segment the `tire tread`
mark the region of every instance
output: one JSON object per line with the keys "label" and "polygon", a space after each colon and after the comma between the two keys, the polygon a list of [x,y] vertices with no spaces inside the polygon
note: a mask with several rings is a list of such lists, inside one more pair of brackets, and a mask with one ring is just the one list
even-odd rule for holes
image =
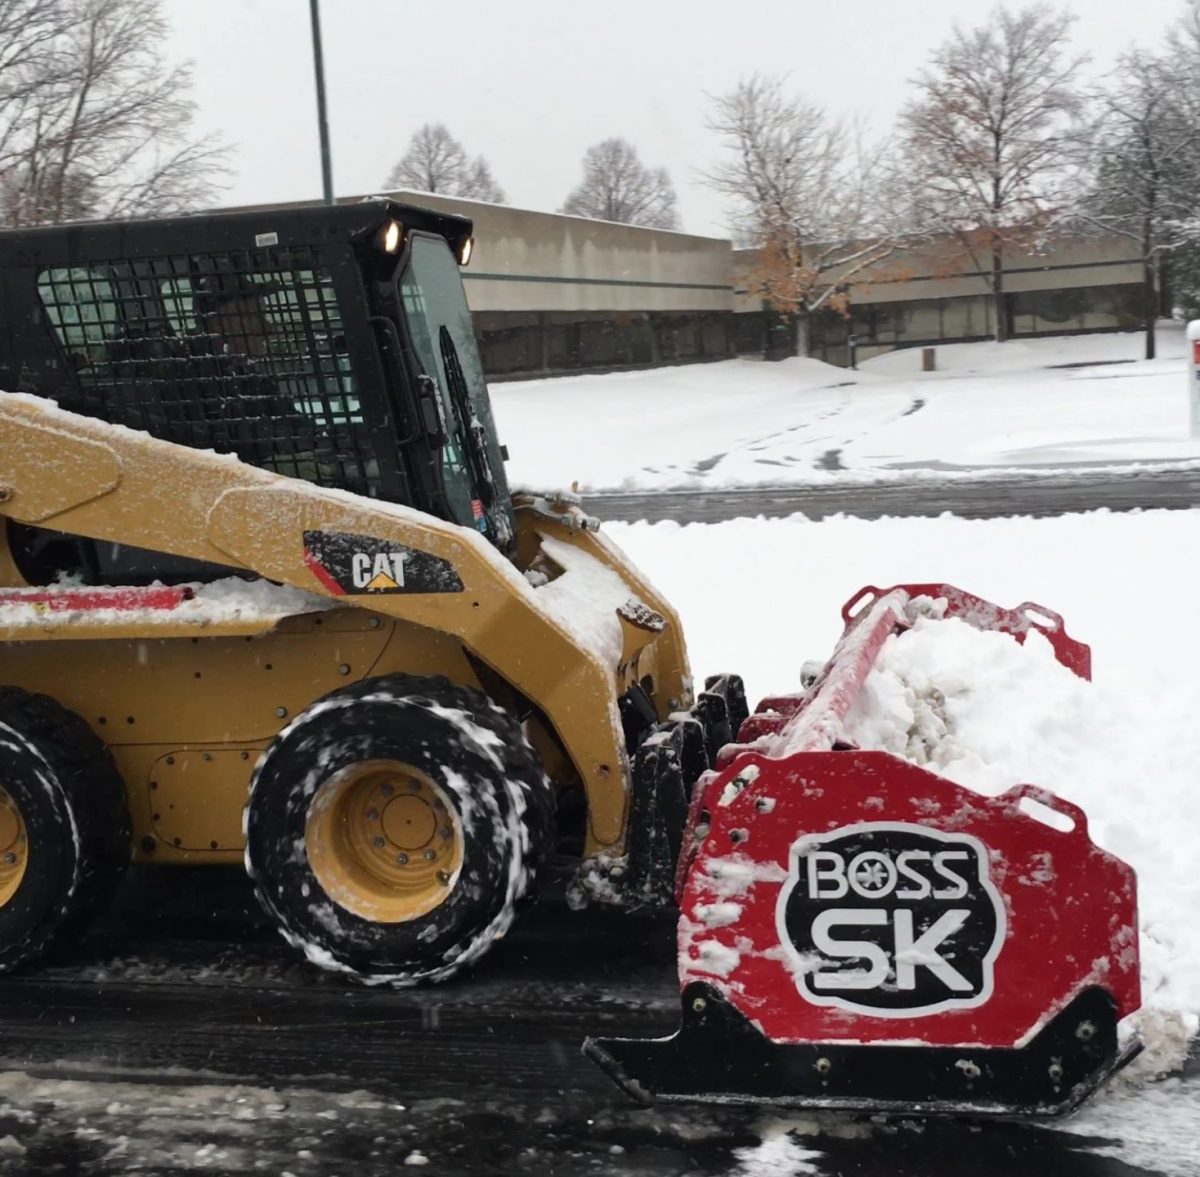
{"label": "tire tread", "polygon": [[131,831],[125,786],[107,747],[77,713],[71,711],[49,696],[10,686],[0,686],[0,722],[12,729],[42,756],[60,783],[75,819],[81,846],[76,885],[57,921],[38,939],[37,948],[24,956],[18,964],[67,946],[97,914],[107,908],[125,872],[130,856]]}

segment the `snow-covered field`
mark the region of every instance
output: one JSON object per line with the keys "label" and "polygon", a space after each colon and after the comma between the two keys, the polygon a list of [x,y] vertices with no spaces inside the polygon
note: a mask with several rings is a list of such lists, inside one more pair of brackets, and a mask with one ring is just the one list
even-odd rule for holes
{"label": "snow-covered field", "polygon": [[1145,362],[1139,334],[1118,334],[939,346],[936,373],[921,373],[918,349],[879,356],[853,371],[806,358],[770,363],[747,359],[634,372],[498,384],[491,389],[501,435],[510,449],[509,479],[516,485],[628,490],[811,483],[993,474],[1014,469],[1057,469],[1149,463],[1200,463],[1200,440],[1188,437],[1183,328],[1164,324],[1159,333],[1159,360]]}
{"label": "snow-covered field", "polygon": [[[1193,916],[1200,904],[1200,807],[1196,802],[1200,761],[1200,628],[1191,617],[1200,511],[985,520],[927,519],[738,520],[719,524],[613,524],[605,528],[681,610],[697,676],[727,668],[744,673],[751,696],[795,690],[802,661],[828,656],[841,630],[840,605],[863,584],[946,581],[1008,606],[1033,600],[1063,614],[1068,632],[1094,646],[1094,685],[1078,681],[1034,645],[1024,650],[954,639],[891,660],[892,670],[914,677],[929,673],[946,696],[952,728],[935,752],[941,772],[991,792],[1022,781],[1042,785],[1078,803],[1088,812],[1093,838],[1133,864],[1139,873],[1145,1005],[1167,1015],[1167,1023],[1153,1025],[1155,1063],[1170,1064],[1182,1043],[1182,1019],[1200,1013],[1200,930]],[[876,733],[882,744],[897,701],[896,682],[877,681]]]}

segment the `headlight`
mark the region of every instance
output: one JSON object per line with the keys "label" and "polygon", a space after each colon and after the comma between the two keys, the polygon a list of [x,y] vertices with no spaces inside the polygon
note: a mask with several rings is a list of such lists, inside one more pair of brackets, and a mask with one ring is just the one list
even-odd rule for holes
{"label": "headlight", "polygon": [[467,237],[460,243],[458,260],[460,265],[466,267],[469,263],[472,255],[474,242],[472,237]]}
{"label": "headlight", "polygon": [[402,240],[402,226],[398,220],[390,220],[382,232],[381,244],[384,251],[388,253],[395,253],[399,250]]}

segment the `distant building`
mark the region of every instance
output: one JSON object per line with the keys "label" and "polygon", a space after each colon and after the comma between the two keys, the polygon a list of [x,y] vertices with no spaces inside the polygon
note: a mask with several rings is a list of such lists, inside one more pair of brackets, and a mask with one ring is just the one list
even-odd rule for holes
{"label": "distant building", "polygon": [[643,366],[725,358],[736,354],[732,280],[732,246],[725,240],[540,212],[416,192],[389,193],[397,200],[470,216],[475,224],[475,253],[463,277],[490,377]]}
{"label": "distant building", "polygon": [[[732,245],[726,240],[533,211],[415,191],[395,191],[380,194],[402,202],[468,216],[475,222],[475,248],[469,265],[462,273],[489,379],[643,367],[730,358],[741,350],[762,353],[762,315],[734,316]],[[342,198],[338,203],[354,203],[363,196]]]}
{"label": "distant building", "polygon": [[[994,305],[986,278],[953,238],[945,237],[895,255],[851,278],[847,285],[850,300],[849,317],[831,311],[815,315],[810,334],[810,354],[835,364],[847,364],[849,336],[856,337],[860,359],[898,348],[993,338]],[[1138,329],[1141,324],[1143,267],[1131,242],[1121,237],[1061,237],[1040,253],[1009,252],[1005,258],[1006,303],[1011,337]],[[760,299],[746,291],[746,277],[756,264],[757,250],[735,252],[735,311],[743,314],[762,309]]]}
{"label": "distant building", "polygon": [[[612,370],[722,359],[741,354],[782,356],[794,352],[795,331],[746,289],[758,252],[733,249],[728,240],[527,210],[413,191],[384,193],[399,201],[467,215],[475,222],[475,251],[463,277],[489,379],[498,379]],[[991,338],[993,303],[984,278],[948,237],[893,256],[849,281],[850,317],[828,311],[814,317],[810,333],[810,353],[835,364],[847,364],[849,335],[857,337],[859,359],[897,348]],[[1014,337],[1138,328],[1143,270],[1130,243],[1117,237],[1061,238],[1043,253],[1006,256],[1007,305]]]}

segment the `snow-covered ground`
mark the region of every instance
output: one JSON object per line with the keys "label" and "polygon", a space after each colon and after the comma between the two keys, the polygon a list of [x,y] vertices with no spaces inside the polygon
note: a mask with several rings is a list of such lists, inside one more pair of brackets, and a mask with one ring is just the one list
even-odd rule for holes
{"label": "snow-covered ground", "polygon": [[[946,581],[1008,606],[1033,600],[1064,615],[1068,632],[1094,646],[1094,685],[1076,680],[1035,645],[1024,651],[956,640],[951,627],[942,646],[892,660],[892,670],[912,676],[930,673],[947,698],[953,728],[936,754],[947,775],[990,791],[1025,782],[1042,785],[1080,804],[1089,814],[1093,838],[1132,863],[1139,872],[1145,1005],[1168,1014],[1166,1026],[1155,1026],[1157,1061],[1167,1062],[1182,1040],[1177,1016],[1200,1014],[1200,931],[1193,914],[1200,905],[1198,771],[1200,760],[1200,627],[1190,621],[1200,511],[981,520],[927,519],[738,520],[719,524],[613,524],[605,528],[680,609],[697,676],[723,669],[742,671],[752,696],[796,690],[802,661],[827,656],[841,631],[840,605],[863,584]],[[882,747],[889,721],[895,729],[896,684],[879,683],[875,732]]]}
{"label": "snow-covered ground", "polygon": [[808,358],[769,363],[749,359],[603,375],[590,375],[492,385],[500,433],[511,451],[510,479],[515,485],[620,490],[787,484],[984,475],[1017,469],[1040,470],[1152,463],[1200,463],[1200,439],[1189,438],[1182,327],[1164,324],[1159,332],[1159,360],[1145,362],[1139,334],[1116,334],[939,346],[936,373],[922,373],[920,350],[896,351],[868,361],[855,372]]}

